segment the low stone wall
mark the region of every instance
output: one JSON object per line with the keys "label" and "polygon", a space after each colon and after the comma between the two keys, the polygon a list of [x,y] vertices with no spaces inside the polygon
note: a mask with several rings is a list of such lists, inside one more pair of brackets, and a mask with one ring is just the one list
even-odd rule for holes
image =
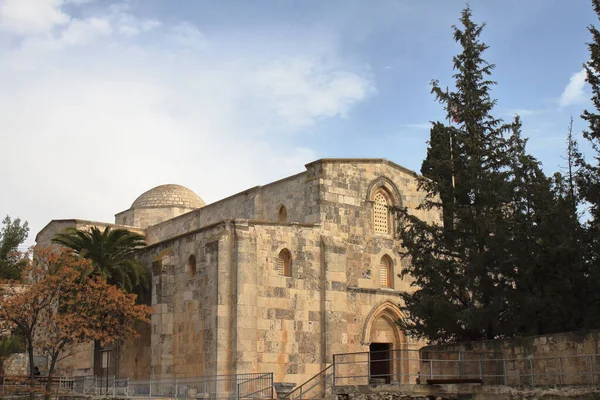
{"label": "low stone wall", "polygon": [[464,399],[475,400],[519,400],[523,399],[534,400],[565,400],[569,399],[596,400],[600,398],[600,390],[590,387],[579,387],[544,389],[528,390],[518,389],[501,386],[485,386],[465,384],[449,385],[405,385],[358,386],[338,387],[335,393],[328,396],[327,400],[460,400]]}
{"label": "low stone wall", "polygon": [[423,382],[431,378],[482,377],[485,384],[521,386],[588,385],[600,383],[600,356],[599,351],[600,331],[588,331],[586,332],[574,332],[500,340],[471,342],[448,345],[426,346],[421,349],[421,378]]}

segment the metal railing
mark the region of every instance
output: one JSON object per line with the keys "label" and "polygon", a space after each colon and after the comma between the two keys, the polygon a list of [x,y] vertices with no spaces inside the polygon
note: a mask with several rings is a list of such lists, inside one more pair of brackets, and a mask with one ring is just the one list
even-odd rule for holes
{"label": "metal railing", "polygon": [[265,373],[242,381],[237,384],[237,399],[253,399],[258,398],[273,399],[273,373]]}
{"label": "metal railing", "polygon": [[273,398],[273,373],[249,373],[247,374],[221,375],[166,379],[155,379],[135,380],[88,376],[71,378],[67,385],[72,393],[97,396],[140,397],[150,398],[155,397],[210,399],[254,399],[261,398],[268,399]]}
{"label": "metal railing", "polygon": [[283,397],[283,399],[295,400],[323,398],[325,395],[329,394],[329,390],[333,386],[335,367],[334,369],[334,364],[331,364],[317,374]]}
{"label": "metal railing", "polygon": [[[0,396],[3,397],[9,395],[24,395],[32,392],[37,393],[42,393],[45,391],[48,378],[44,376],[36,376],[32,381],[28,375],[7,375],[5,376],[0,376]],[[64,383],[69,380],[67,378],[58,376],[52,378],[52,393],[66,393],[70,391],[70,388]]]}
{"label": "metal railing", "polygon": [[425,384],[429,381],[450,380],[475,380],[487,385],[526,386],[593,385],[600,383],[600,354],[572,355],[545,357],[522,356],[518,357],[506,357],[499,353],[480,353],[476,352],[446,351],[390,350],[381,352],[366,352],[338,354],[334,355],[335,374],[333,380],[333,386],[403,383],[418,383]]}

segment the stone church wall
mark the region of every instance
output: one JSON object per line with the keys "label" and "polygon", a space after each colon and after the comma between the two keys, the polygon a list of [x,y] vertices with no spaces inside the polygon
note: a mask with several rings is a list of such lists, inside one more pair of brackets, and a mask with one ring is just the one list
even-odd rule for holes
{"label": "stone church wall", "polygon": [[312,223],[318,222],[319,214],[318,194],[319,194],[318,180],[315,180],[309,172],[304,172],[261,187],[260,189],[261,207],[260,211],[252,219],[278,222],[279,207],[285,206],[287,213],[287,222]]}
{"label": "stone church wall", "polygon": [[[340,255],[327,264],[328,281],[331,285],[333,304],[344,304],[346,309],[331,309],[331,315],[335,329],[330,329],[330,333],[345,326],[350,335],[340,340],[331,337],[329,341],[332,345],[331,352],[336,353],[363,351],[368,351],[368,341],[362,331],[369,313],[376,305],[386,301],[399,304],[398,290],[410,290],[410,279],[398,277],[403,262],[398,251],[401,247],[393,226],[387,235],[374,233],[371,196],[373,191],[380,187],[389,192],[396,207],[407,207],[413,213],[420,201],[414,174],[404,170],[387,161],[375,160],[367,160],[348,163],[341,160],[320,160],[314,168],[321,168],[321,222],[323,234],[330,242],[331,251]],[[392,271],[393,281],[392,288],[382,288],[379,279],[380,261],[384,255],[390,256],[393,266]]]}
{"label": "stone church wall", "polygon": [[280,204],[287,208],[289,222],[317,222],[318,216],[318,182],[313,182],[307,173],[301,173],[264,186],[256,187],[229,197],[188,213],[148,228],[146,236],[149,244],[157,243],[174,237],[182,233],[200,229],[226,220],[237,219],[276,221]]}
{"label": "stone church wall", "polygon": [[[403,262],[398,251],[400,244],[393,227],[385,234],[375,234],[373,228],[373,195],[379,187],[387,191],[393,207],[405,207],[424,218],[425,212],[415,210],[420,201],[415,174],[386,160],[344,160],[324,159],[307,164],[305,172],[260,187],[259,186],[145,229],[149,247],[142,252],[141,259],[152,272],[152,304],[155,309],[150,327],[135,344],[138,349],[122,348],[119,371],[122,376],[168,378],[251,372],[274,372],[275,381],[302,383],[330,364],[334,353],[369,351],[371,342],[393,343],[395,349],[411,349],[420,345],[405,338],[394,323],[401,315],[398,307],[400,290],[410,290],[411,279],[398,277]],[[292,277],[279,276],[277,261],[282,248],[289,250],[292,257]],[[381,287],[380,262],[385,255],[392,261],[392,288]],[[279,221],[279,207],[286,207],[287,222]],[[195,259],[195,271],[190,262],[191,254]],[[50,235],[49,230],[39,234],[44,238]]]}
{"label": "stone church wall", "polygon": [[[218,273],[219,241],[223,232],[223,226],[219,225],[202,231],[185,235],[149,248],[142,257],[143,261],[152,268],[152,304],[155,308],[155,312],[152,316],[151,331],[152,354],[150,362],[151,378],[166,378],[208,375],[217,373],[218,318],[217,313],[219,299],[217,295]],[[195,274],[189,261],[192,254],[196,259]]]}
{"label": "stone church wall", "polygon": [[[273,372],[275,381],[286,381],[299,382],[317,373],[323,368],[321,307],[322,283],[319,230],[312,225],[290,224],[273,224],[252,221],[236,225],[237,245],[238,300],[235,310],[237,333],[237,346],[234,357],[238,360],[236,372]],[[279,254],[284,248],[292,253],[291,277],[279,276],[277,261]]]}

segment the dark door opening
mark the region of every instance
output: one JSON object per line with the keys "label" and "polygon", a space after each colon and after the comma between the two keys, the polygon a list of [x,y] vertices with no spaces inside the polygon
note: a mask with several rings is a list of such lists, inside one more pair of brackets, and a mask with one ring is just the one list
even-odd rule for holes
{"label": "dark door opening", "polygon": [[370,383],[384,383],[388,384],[391,383],[391,373],[392,375],[391,367],[392,363],[391,356],[391,343],[370,343],[370,363],[369,367]]}

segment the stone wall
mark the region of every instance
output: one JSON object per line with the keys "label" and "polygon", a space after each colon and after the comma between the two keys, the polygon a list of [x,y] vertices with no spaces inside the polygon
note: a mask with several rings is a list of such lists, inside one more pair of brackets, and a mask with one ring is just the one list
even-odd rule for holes
{"label": "stone wall", "polygon": [[101,222],[76,219],[67,219],[63,220],[53,220],[42,229],[36,236],[36,245],[41,246],[52,246],[52,240],[57,234],[62,233],[67,229],[71,228],[80,229],[89,229],[92,227],[97,227],[102,230],[109,225],[113,229],[121,228],[122,229],[126,229],[139,234],[144,234],[144,230],[129,226],[117,225],[110,223]]}
{"label": "stone wall", "polygon": [[428,346],[421,349],[422,362],[421,371],[425,380],[429,375],[448,376],[463,376],[479,377],[482,370],[485,382],[492,384],[527,385],[585,385],[599,382],[600,378],[594,375],[600,371],[600,362],[599,349],[600,331],[589,331],[585,332],[574,332],[500,340],[471,342],[440,346]]}
{"label": "stone wall", "polygon": [[[373,222],[374,193],[383,189],[389,198],[391,207],[405,207],[423,217],[428,214],[416,210],[420,198],[414,173],[386,160],[376,159],[341,160],[323,159],[306,165],[306,171],[267,185],[257,187],[149,227],[145,231],[149,247],[142,252],[140,258],[153,273],[152,304],[155,308],[149,333],[135,343],[143,348],[151,347],[151,357],[143,357],[139,350],[123,350],[118,371],[124,376],[142,376],[146,370],[153,379],[250,372],[275,372],[275,381],[302,383],[331,363],[334,353],[369,351],[371,342],[393,343],[394,350],[405,350],[418,346],[405,337],[394,322],[401,316],[398,305],[400,290],[410,290],[411,279],[397,277],[402,268],[401,249],[391,218],[389,232],[381,234],[374,233]],[[277,261],[282,248],[291,252],[292,276],[279,276]],[[384,256],[391,260],[391,287],[381,287],[380,262]],[[287,209],[287,221],[279,221],[278,211],[282,205]],[[418,364],[398,366],[404,371],[418,369]],[[191,254],[197,260],[194,274],[189,262]],[[125,213],[117,214],[117,221],[124,222]],[[427,217],[439,221],[436,213]],[[46,230],[41,238],[49,237],[50,231]]]}
{"label": "stone wall", "polygon": [[[223,334],[219,329],[218,307],[223,298],[217,296],[217,288],[219,284],[218,263],[224,227],[223,224],[152,246],[145,250],[141,258],[152,270],[152,304],[156,310],[152,316],[150,340],[151,346],[150,377],[157,378],[190,377],[215,374],[225,367],[218,365],[217,347]],[[189,261],[192,254],[196,260],[195,274]]]}
{"label": "stone wall", "polygon": [[[415,209],[419,201],[414,174],[390,162],[379,160],[322,160],[306,166],[307,171],[262,187],[258,187],[146,229],[150,248],[144,251],[143,260],[153,272],[153,304],[151,376],[157,378],[253,372],[274,372],[276,381],[301,383],[322,370],[336,353],[368,351],[370,342],[391,342],[396,350],[413,348],[419,345],[406,338],[393,323],[402,316],[398,312],[399,290],[410,290],[410,280],[398,277],[402,262],[398,252],[399,242],[392,226],[388,235],[373,234],[372,193],[381,187],[390,193],[394,206]],[[379,276],[380,261],[385,254],[393,261],[391,288],[381,287]],[[285,248],[292,254],[292,277],[279,276],[277,264],[279,254]],[[197,274],[191,277],[187,260],[192,253],[197,261]],[[277,222],[280,205],[286,206],[288,222]],[[397,366],[416,374],[418,363]]]}
{"label": "stone wall", "polygon": [[311,168],[308,171],[300,174],[295,175],[273,183],[260,187],[260,195],[261,199],[259,211],[253,216],[246,217],[252,219],[278,222],[278,214],[280,206],[285,206],[287,213],[287,222],[312,223],[318,222],[319,218],[319,204],[318,199],[319,191],[318,182],[318,177],[313,174]]}
{"label": "stone wall", "polygon": [[600,392],[597,388],[591,387],[536,388],[515,388],[500,386],[491,386],[467,384],[427,385],[414,385],[403,384],[399,385],[386,385],[342,387],[337,388],[336,393],[325,396],[326,400],[459,400],[463,399],[476,400],[523,400],[527,399],[534,400],[568,400],[572,399],[585,400],[595,400],[599,398]]}
{"label": "stone wall", "polygon": [[166,207],[155,207],[133,208],[122,212],[115,215],[115,224],[134,227],[142,229],[158,224],[194,210],[194,208],[176,207]]}
{"label": "stone wall", "polygon": [[264,186],[258,186],[208,205],[188,213],[148,228],[146,233],[148,244],[154,244],[174,237],[184,232],[190,232],[196,230],[231,219],[249,219],[256,220],[277,221],[277,212],[280,205],[285,205],[288,212],[288,221],[301,222],[314,222],[318,219],[316,195],[317,191],[316,187],[312,189],[306,173],[301,173]]}
{"label": "stone wall", "polygon": [[[320,252],[320,233],[317,226],[297,224],[276,224],[254,221],[243,222],[235,221],[236,257],[231,273],[237,283],[237,291],[234,295],[237,300],[233,312],[236,338],[233,358],[238,359],[236,372],[273,372],[276,382],[298,382],[319,372],[324,366],[321,312],[323,280]],[[290,277],[279,275],[277,263],[280,252],[284,249],[290,250],[292,257]]]}
{"label": "stone wall", "polygon": [[138,323],[136,327],[139,336],[134,338],[129,339],[119,344],[113,351],[112,355],[115,361],[111,366],[111,371],[115,371],[115,375],[119,378],[142,379],[147,379],[150,375],[150,362],[152,353],[151,346],[151,325],[146,323]]}

